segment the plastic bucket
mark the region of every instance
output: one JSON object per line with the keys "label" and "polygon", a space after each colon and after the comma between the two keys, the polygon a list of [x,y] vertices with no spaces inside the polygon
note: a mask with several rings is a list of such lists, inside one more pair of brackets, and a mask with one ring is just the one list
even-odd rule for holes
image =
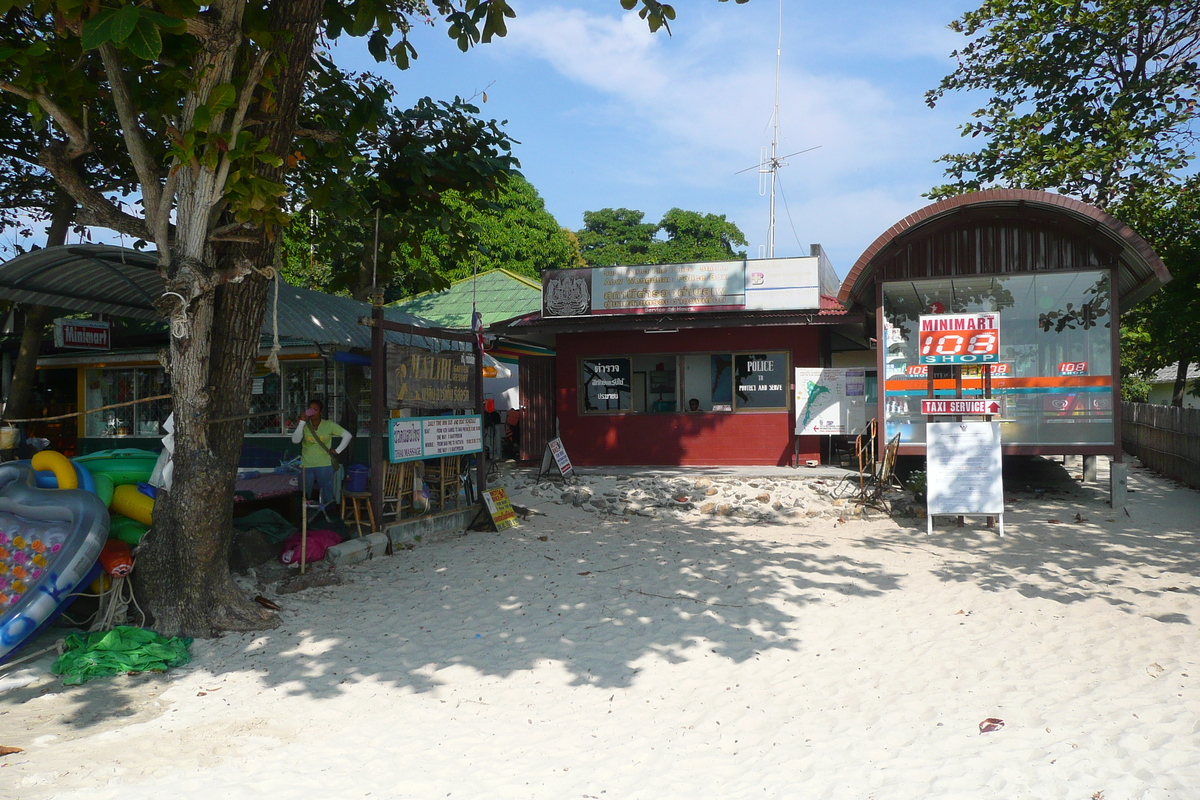
{"label": "plastic bucket", "polygon": [[359,464],[355,464],[348,467],[345,490],[352,492],[360,492],[367,491],[368,487],[369,471],[365,465]]}
{"label": "plastic bucket", "polygon": [[11,450],[17,447],[19,432],[17,428],[8,426],[4,426],[0,428],[0,450]]}

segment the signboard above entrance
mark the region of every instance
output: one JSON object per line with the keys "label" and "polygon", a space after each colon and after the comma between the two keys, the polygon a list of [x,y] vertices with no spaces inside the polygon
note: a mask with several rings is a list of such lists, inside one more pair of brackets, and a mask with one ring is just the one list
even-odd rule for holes
{"label": "signboard above entrance", "polygon": [[1002,413],[1002,402],[997,399],[921,399],[921,415],[997,415]]}
{"label": "signboard above entrance", "polygon": [[918,349],[920,364],[974,364],[999,362],[999,315],[996,311],[984,313],[919,316],[919,332]]}
{"label": "signboard above entrance", "polygon": [[837,279],[827,258],[812,256],[799,258],[656,265],[616,266],[543,271],[543,318],[674,312],[695,312],[820,309],[821,293],[836,294]]}
{"label": "signboard above entrance", "polygon": [[450,350],[436,353],[420,348],[388,343],[386,355],[387,404],[389,408],[445,409],[458,410],[475,408],[475,356],[473,352]]}
{"label": "signboard above entrance", "polygon": [[105,321],[62,319],[55,319],[54,324],[54,331],[55,347],[62,348],[100,350],[106,351],[111,350],[112,343],[110,322]]}

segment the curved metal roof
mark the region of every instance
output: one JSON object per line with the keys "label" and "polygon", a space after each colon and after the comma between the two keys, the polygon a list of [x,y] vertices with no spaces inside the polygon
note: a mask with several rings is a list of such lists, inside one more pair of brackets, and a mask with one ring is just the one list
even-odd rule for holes
{"label": "curved metal roof", "polygon": [[[159,273],[157,253],[107,245],[82,245],[45,248],[31,251],[0,265],[0,299],[50,306],[75,311],[151,320],[163,319],[153,303],[164,291],[164,281]],[[347,349],[370,348],[370,328],[359,324],[360,317],[371,316],[371,305],[359,301],[280,283],[278,318],[280,336]],[[459,349],[461,343],[388,331],[384,334],[388,341],[419,346],[432,350]],[[418,327],[435,328],[434,323],[396,309],[385,308],[385,319]],[[262,331],[266,336],[272,333],[271,302],[274,294],[270,294]]]}
{"label": "curved metal roof", "polygon": [[77,311],[153,320],[162,318],[152,303],[163,293],[163,281],[157,271],[157,254],[109,245],[79,245],[46,248],[28,252],[0,265],[0,297],[17,302],[44,305]]}
{"label": "curved metal roof", "polygon": [[845,305],[855,301],[873,308],[875,301],[875,266],[906,241],[910,241],[935,227],[953,223],[955,216],[1000,219],[1035,218],[1066,221],[1075,224],[1117,251],[1120,268],[1119,290],[1123,305],[1137,303],[1171,280],[1169,272],[1151,246],[1125,223],[1101,209],[1072,198],[1044,191],[1021,189],[991,189],[952,197],[929,205],[902,219],[878,237],[859,258],[843,282],[838,299]]}

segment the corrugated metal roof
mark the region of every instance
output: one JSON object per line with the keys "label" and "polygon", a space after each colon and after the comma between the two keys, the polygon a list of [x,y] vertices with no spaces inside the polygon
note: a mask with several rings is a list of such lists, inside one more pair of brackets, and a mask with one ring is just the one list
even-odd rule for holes
{"label": "corrugated metal roof", "polygon": [[[106,245],[82,245],[37,249],[0,265],[0,299],[45,305],[69,310],[143,319],[162,319],[153,303],[163,292],[163,280],[157,269],[157,254]],[[280,283],[278,318],[280,337],[342,348],[369,349],[370,329],[357,323],[361,317],[370,317],[371,305],[355,300]],[[434,350],[466,348],[467,344],[388,331],[385,337],[390,342],[415,345]],[[437,327],[433,322],[398,309],[385,309],[385,319],[418,327]],[[263,335],[272,335],[272,292],[264,316]]]}
{"label": "corrugated metal roof", "polygon": [[161,319],[152,302],[163,293],[163,282],[157,271],[157,253],[105,245],[80,245],[45,248],[28,252],[0,265],[0,298],[18,302],[51,306],[71,310],[142,319]]}
{"label": "corrugated metal roof", "polygon": [[445,291],[424,293],[392,303],[388,307],[399,309],[448,327],[470,328],[472,304],[475,303],[482,316],[485,325],[519,316],[541,308],[541,284],[503,269],[495,269],[454,283]]}

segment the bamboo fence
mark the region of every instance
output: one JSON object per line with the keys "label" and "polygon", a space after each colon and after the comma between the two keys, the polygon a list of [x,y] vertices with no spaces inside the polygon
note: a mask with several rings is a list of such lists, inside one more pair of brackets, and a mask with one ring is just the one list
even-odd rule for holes
{"label": "bamboo fence", "polygon": [[1200,408],[1186,408],[1140,403],[1123,402],[1121,406],[1122,422],[1122,446],[1125,451],[1139,458],[1146,467],[1194,488],[1200,489]]}

